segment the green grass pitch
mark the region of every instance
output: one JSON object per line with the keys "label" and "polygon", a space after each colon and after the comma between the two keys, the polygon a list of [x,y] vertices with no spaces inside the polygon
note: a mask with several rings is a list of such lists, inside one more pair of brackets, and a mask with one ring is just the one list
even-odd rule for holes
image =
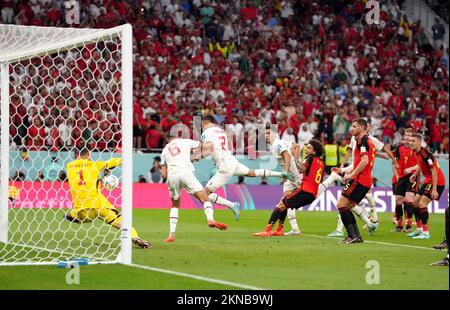
{"label": "green grass pitch", "polygon": [[[304,235],[291,237],[255,238],[251,233],[263,230],[271,211],[242,211],[241,221],[235,222],[230,211],[215,211],[215,218],[230,225],[228,232],[208,229],[202,210],[180,210],[176,242],[168,245],[163,242],[168,232],[168,220],[169,210],[161,210],[134,210],[134,225],[142,237],[152,242],[155,247],[149,251],[133,247],[133,263],[163,269],[265,289],[381,289],[449,289],[449,269],[445,267],[430,267],[430,263],[442,259],[446,253],[430,250],[432,245],[441,241],[444,234],[444,214],[430,216],[431,240],[411,240],[402,233],[392,233],[391,214],[380,214],[381,225],[375,236],[369,237],[364,230],[363,235],[368,242],[363,244],[345,245],[340,243],[340,239],[322,238],[334,229],[336,224],[336,212],[302,212],[297,216]],[[0,267],[0,289],[195,289],[240,289],[230,284],[221,284],[122,265],[93,265],[81,267],[79,285],[68,285],[65,281],[67,270],[52,266]],[[371,260],[378,261],[380,269],[380,285],[370,285],[366,283],[366,263]]]}

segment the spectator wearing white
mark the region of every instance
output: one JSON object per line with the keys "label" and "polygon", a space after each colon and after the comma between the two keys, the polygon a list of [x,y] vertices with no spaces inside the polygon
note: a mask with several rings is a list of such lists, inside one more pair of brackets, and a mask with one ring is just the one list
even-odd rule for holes
{"label": "spectator wearing white", "polygon": [[281,139],[285,141],[290,141],[288,142],[296,143],[296,139],[294,134],[294,130],[290,127],[288,127],[284,132]]}
{"label": "spectator wearing white", "polygon": [[298,143],[300,147],[301,150],[303,146],[304,145],[310,141],[314,136],[308,129],[308,128],[307,124],[303,124],[300,129],[298,135]]}

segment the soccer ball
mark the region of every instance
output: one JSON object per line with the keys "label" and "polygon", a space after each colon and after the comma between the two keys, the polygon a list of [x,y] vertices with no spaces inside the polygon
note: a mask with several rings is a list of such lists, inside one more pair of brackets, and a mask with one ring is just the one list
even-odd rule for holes
{"label": "soccer ball", "polygon": [[119,184],[119,180],[116,176],[111,174],[104,177],[102,181],[103,185],[103,187],[109,191],[111,191],[115,189],[118,185]]}

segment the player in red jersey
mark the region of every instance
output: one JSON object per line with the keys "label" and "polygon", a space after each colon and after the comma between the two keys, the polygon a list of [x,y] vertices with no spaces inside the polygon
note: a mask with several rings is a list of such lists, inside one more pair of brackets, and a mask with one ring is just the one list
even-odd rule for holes
{"label": "player in red jersey", "polygon": [[[273,211],[265,230],[263,232],[255,233],[254,236],[264,237],[275,236],[283,236],[284,232],[283,228],[287,213],[287,209],[296,209],[311,204],[316,198],[319,184],[321,183],[324,169],[324,163],[320,157],[323,155],[323,147],[320,141],[313,139],[306,145],[306,157],[302,164],[299,162],[300,154],[302,152],[293,150],[293,156],[297,165],[299,172],[303,174],[301,185],[291,193],[283,197]],[[279,223],[277,229],[272,231],[273,226],[279,219]]]}
{"label": "player in red jersey", "polygon": [[366,132],[368,125],[367,120],[359,118],[352,122],[352,133],[357,142],[354,154],[354,170],[346,173],[342,181],[346,184],[343,191],[338,200],[337,205],[343,223],[349,235],[342,241],[347,244],[354,243],[358,243],[363,242],[354,216],[351,210],[355,205],[359,204],[371,188],[373,183],[372,172],[376,152],[373,143],[368,136]]}
{"label": "player in red jersey", "polygon": [[[405,232],[410,233],[412,230],[412,219],[414,212],[413,203],[414,197],[419,185],[420,179],[410,180],[416,168],[417,162],[417,157],[414,151],[409,146],[408,140],[415,131],[408,127],[405,131],[403,139],[399,145],[395,148],[393,152],[398,162],[398,169],[396,173],[397,180],[396,185],[393,189],[394,191],[396,204],[395,211],[396,221],[397,219],[396,228],[391,232]],[[405,214],[406,224],[406,228],[403,227],[403,214]],[[418,214],[416,216],[416,220],[420,218]]]}
{"label": "player in red jersey", "polygon": [[[393,174],[392,179],[392,187],[393,191],[395,189],[398,177],[397,176],[398,171],[393,164],[392,167]],[[393,213],[392,223],[396,226],[397,226],[397,219],[395,209]],[[391,151],[393,151],[395,149],[391,146],[392,147]]]}
{"label": "player in red jersey", "polygon": [[439,200],[445,187],[445,177],[432,153],[428,150],[421,146],[423,138],[421,134],[415,133],[409,139],[410,147],[414,150],[417,155],[417,169],[411,177],[411,181],[414,181],[422,173],[424,177],[424,184],[421,186],[414,199],[413,206],[414,208],[419,210],[421,221],[421,229],[418,222],[417,230],[407,235],[415,239],[429,239],[430,237],[428,225],[428,217],[429,219],[428,207],[429,203],[434,200]]}

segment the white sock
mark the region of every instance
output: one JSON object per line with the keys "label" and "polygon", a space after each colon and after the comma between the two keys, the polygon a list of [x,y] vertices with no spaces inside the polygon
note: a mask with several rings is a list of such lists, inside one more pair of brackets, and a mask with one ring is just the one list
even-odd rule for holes
{"label": "white sock", "polygon": [[208,221],[214,221],[213,214],[214,212],[212,203],[208,201],[207,201],[203,203],[204,212]]}
{"label": "white sock", "polygon": [[338,181],[342,181],[342,179],[337,173],[333,172],[332,172],[327,179],[320,184],[319,184],[317,196],[318,197],[325,192],[327,188],[335,182]]}
{"label": "white sock", "polygon": [[287,214],[288,219],[292,230],[297,231],[299,231],[298,222],[297,224],[296,215],[296,209],[288,209]]}
{"label": "white sock", "polygon": [[371,193],[369,192],[370,193],[366,194],[366,199],[368,200],[371,212],[372,219],[375,221],[378,221],[378,219],[376,207],[375,201]]}
{"label": "white sock", "polygon": [[343,231],[343,229],[344,225],[341,219],[340,213],[338,211],[337,218],[337,226],[336,231],[344,232]]}
{"label": "white sock", "polygon": [[254,172],[257,177],[281,177],[282,173],[282,172],[268,170],[262,169],[256,169]]}
{"label": "white sock", "polygon": [[225,199],[226,198],[221,197],[214,193],[210,193],[208,197],[210,202],[218,204],[226,207],[230,209],[231,209],[234,207],[234,203],[230,201]]}
{"label": "white sock", "polygon": [[178,220],[179,209],[174,207],[172,209],[171,207],[170,214],[169,222],[170,224],[170,233],[171,235],[175,235],[176,228]]}
{"label": "white sock", "polygon": [[369,212],[367,210],[364,203],[362,202],[361,202],[356,206],[362,209],[360,210],[365,214],[367,218],[370,218]]}
{"label": "white sock", "polygon": [[352,209],[353,212],[358,215],[363,222],[368,226],[372,226],[370,225],[372,224],[367,215],[366,216],[367,211],[362,211],[365,210],[365,207],[360,207],[362,206],[358,205],[353,208]]}

